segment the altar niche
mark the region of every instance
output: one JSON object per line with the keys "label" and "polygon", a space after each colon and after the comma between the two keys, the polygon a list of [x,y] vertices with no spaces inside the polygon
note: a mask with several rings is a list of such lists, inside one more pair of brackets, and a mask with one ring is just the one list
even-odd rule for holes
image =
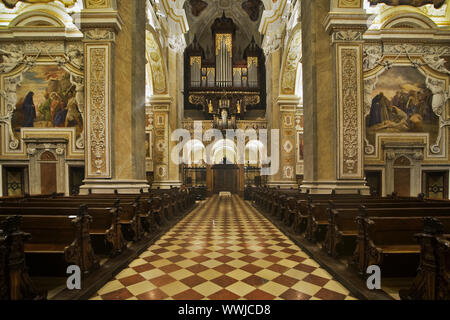
{"label": "altar niche", "polygon": [[213,183],[213,193],[217,194],[221,192],[230,192],[233,194],[239,194],[240,178],[240,169],[238,165],[234,164],[228,164],[224,163],[222,164],[216,164],[211,167],[212,171]]}

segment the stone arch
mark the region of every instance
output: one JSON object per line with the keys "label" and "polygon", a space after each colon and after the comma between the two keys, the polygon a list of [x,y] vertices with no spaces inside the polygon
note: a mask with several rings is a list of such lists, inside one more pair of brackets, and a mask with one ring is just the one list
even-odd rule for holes
{"label": "stone arch", "polygon": [[151,26],[147,26],[146,35],[146,53],[147,63],[146,67],[147,75],[146,74],[147,82],[147,97],[153,95],[157,95],[168,94],[167,71],[167,67],[162,52],[160,43],[155,30]]}
{"label": "stone arch", "polygon": [[437,29],[436,24],[428,17],[421,13],[405,11],[404,12],[400,12],[394,15],[387,18],[382,25],[381,29],[398,29],[402,28],[402,29],[406,28],[417,29]]}
{"label": "stone arch", "polygon": [[280,94],[285,95],[295,95],[296,91],[296,85],[298,77],[298,68],[301,63],[302,55],[302,49],[301,51],[302,42],[301,25],[297,25],[294,29],[290,38],[288,42],[288,46],[284,54],[282,62],[282,67],[280,75]]}

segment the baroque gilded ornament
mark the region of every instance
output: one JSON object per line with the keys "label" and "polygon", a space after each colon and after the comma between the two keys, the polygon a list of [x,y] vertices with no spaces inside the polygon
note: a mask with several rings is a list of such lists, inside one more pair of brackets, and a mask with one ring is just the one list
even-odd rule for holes
{"label": "baroque gilded ornament", "polygon": [[[8,8],[14,8],[17,4],[18,2],[31,3],[31,4],[44,3],[54,2],[56,0],[1,0],[4,5]],[[66,7],[70,7],[74,5],[77,1],[78,0],[57,0],[60,2]],[[89,1],[93,1],[95,0],[91,0]]]}
{"label": "baroque gilded ornament", "polygon": [[286,94],[295,94],[295,89],[298,65],[300,61],[301,57],[301,41],[302,35],[299,29],[293,37],[290,44],[289,50],[286,57],[285,62],[282,83],[282,92]]}
{"label": "baroque gilded ornament", "polygon": [[359,151],[358,141],[358,86],[356,74],[358,73],[357,68],[357,49],[342,49],[342,57],[341,61],[342,65],[342,103],[342,117],[343,160],[344,164],[343,171],[344,174],[356,174],[358,166],[358,149]]}
{"label": "baroque gilded ornament", "polygon": [[91,53],[90,76],[91,74],[90,89],[90,99],[91,109],[90,120],[91,124],[90,131],[90,136],[91,150],[93,166],[96,170],[96,174],[101,174],[102,170],[105,165],[106,149],[106,121],[105,117],[106,111],[105,98],[105,92],[106,80],[105,78],[106,48],[92,48]]}

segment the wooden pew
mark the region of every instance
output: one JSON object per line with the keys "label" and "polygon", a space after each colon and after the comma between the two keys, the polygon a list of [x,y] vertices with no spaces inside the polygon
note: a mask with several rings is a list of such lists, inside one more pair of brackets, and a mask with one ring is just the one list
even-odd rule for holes
{"label": "wooden pew", "polygon": [[[96,243],[102,244],[102,247],[95,246],[97,252],[105,251],[107,253],[111,256],[115,256],[121,253],[126,246],[126,244],[121,231],[120,218],[118,205],[112,208],[89,208],[88,212],[92,219],[89,232],[90,235]],[[78,216],[80,209],[75,207],[10,207],[0,206],[0,215],[5,216],[15,215],[24,216]],[[98,239],[101,241],[96,241]]]}
{"label": "wooden pew", "polygon": [[[363,209],[386,209],[391,208],[397,210],[380,211],[378,215],[382,216],[395,215],[404,216],[402,215],[411,216],[417,214],[421,216],[426,213],[423,210],[418,212],[414,209],[423,208],[440,208],[437,214],[443,214],[442,210],[446,208],[450,209],[450,202],[427,202],[423,201],[403,202],[391,202],[388,200],[380,200],[380,202],[368,202],[363,203],[363,207],[356,208],[354,203],[338,203],[331,200],[327,208],[328,214],[328,224],[325,237],[323,244],[323,249],[333,257],[337,257],[343,254],[345,255],[354,252],[358,233],[357,216],[365,216],[370,213]],[[373,210],[370,214],[377,215]],[[431,216],[433,212],[427,211]],[[406,209],[402,211],[398,210]]]}
{"label": "wooden pew", "polygon": [[415,235],[416,240],[420,245],[420,263],[417,274],[410,288],[405,290],[400,290],[399,294],[402,300],[450,300],[450,224],[435,218],[424,218],[424,228],[423,232]]}
{"label": "wooden pew", "polygon": [[[423,221],[424,217],[412,216],[396,217],[392,216],[384,217],[373,216],[369,218],[358,219],[359,230],[357,246],[355,250],[354,261],[358,271],[362,275],[364,275],[369,265],[379,265],[384,275],[393,276],[415,276],[419,262],[420,247],[414,239],[414,235],[423,231]],[[434,216],[438,219],[447,224],[450,217],[446,216]]]}
{"label": "wooden pew", "polygon": [[[136,200],[132,201],[127,200],[122,202],[118,199],[106,199],[98,197],[100,198],[89,198],[83,199],[82,203],[88,205],[90,209],[97,208],[104,208],[116,206],[119,208],[120,223],[122,227],[121,230],[127,241],[137,241],[142,238],[143,232],[138,210],[139,210],[139,204]],[[36,199],[16,203],[0,202],[0,205],[9,206],[26,207],[30,208],[35,207],[76,207],[80,205],[81,199],[70,197],[65,198],[60,198],[44,200]]]}
{"label": "wooden pew", "polygon": [[[68,265],[78,265],[83,273],[88,273],[100,266],[91,245],[89,230],[92,219],[87,213],[87,208],[83,205],[76,216],[44,215],[26,215],[20,217],[20,230],[31,235],[27,242],[24,245],[24,251],[27,255],[28,263],[31,264],[31,271],[40,274],[53,275],[51,267],[55,266],[60,275],[65,275],[66,269]],[[42,256],[46,256],[49,260],[45,264],[41,262]],[[33,266],[33,260],[34,256],[39,256],[36,260],[37,264]],[[38,271],[37,265],[41,265],[43,270]]]}
{"label": "wooden pew", "polygon": [[25,263],[24,243],[30,239],[30,234],[25,233],[20,229],[21,217],[15,216],[13,217],[0,217],[0,300],[45,300],[47,297],[47,291],[38,289],[31,279],[28,273],[28,269]]}

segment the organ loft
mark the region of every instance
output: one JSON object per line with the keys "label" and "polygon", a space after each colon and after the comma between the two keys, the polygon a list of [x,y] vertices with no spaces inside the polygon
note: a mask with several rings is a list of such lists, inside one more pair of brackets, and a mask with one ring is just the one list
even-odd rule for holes
{"label": "organ loft", "polygon": [[[152,305],[152,313],[161,311],[168,319],[181,318],[199,310],[198,316],[219,317],[212,300],[225,300],[221,305],[235,306],[230,301],[240,300],[249,313],[262,304],[267,317],[278,319],[301,316],[309,306],[315,314],[328,310],[310,302],[286,304],[283,300],[339,300],[346,308],[348,300],[427,301],[450,301],[450,0],[0,0],[0,305],[1,317],[9,305],[14,318],[24,309],[36,314],[40,301],[26,309],[8,301],[43,300],[173,300]],[[203,300],[198,310],[183,300]],[[431,303],[426,307],[434,313],[441,304]],[[86,317],[86,308],[70,309]],[[352,307],[345,315],[361,313]],[[421,304],[408,304],[408,312]]]}

